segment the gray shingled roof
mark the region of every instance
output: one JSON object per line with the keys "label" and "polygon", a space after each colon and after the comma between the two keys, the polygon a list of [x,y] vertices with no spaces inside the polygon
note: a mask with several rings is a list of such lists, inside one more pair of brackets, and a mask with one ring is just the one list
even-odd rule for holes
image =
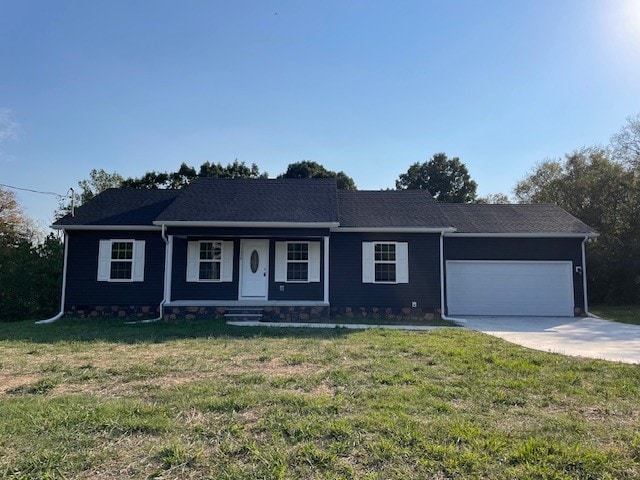
{"label": "gray shingled roof", "polygon": [[592,234],[597,232],[558,206],[550,204],[443,204],[438,204],[439,208],[448,220],[448,223],[456,228],[458,233],[551,233],[574,234]]}
{"label": "gray shingled roof", "polygon": [[462,204],[436,203],[427,191],[337,191],[335,179],[197,179],[189,187],[181,190],[108,189],[77,209],[74,217],[68,215],[55,222],[53,226],[152,225],[154,221],[269,222],[339,223],[341,227],[382,228],[405,227],[439,228],[454,227],[458,233],[506,233],[595,234],[594,230],[559,207],[547,204],[522,205]]}
{"label": "gray shingled roof", "polygon": [[199,178],[194,181],[168,208],[157,217],[158,222],[187,221],[246,222],[298,222],[333,223],[338,221],[336,179],[217,179]]}
{"label": "gray shingled roof", "polygon": [[67,215],[55,222],[53,226],[96,225],[145,225],[150,226],[157,216],[170,205],[181,192],[180,190],[144,189],[112,188],[104,191],[85,204],[76,209],[75,216]]}
{"label": "gray shingled roof", "polygon": [[439,210],[438,205],[428,192],[423,190],[413,190],[393,191],[338,191],[339,215],[340,227],[372,227],[376,228],[389,227],[449,227],[449,221]]}

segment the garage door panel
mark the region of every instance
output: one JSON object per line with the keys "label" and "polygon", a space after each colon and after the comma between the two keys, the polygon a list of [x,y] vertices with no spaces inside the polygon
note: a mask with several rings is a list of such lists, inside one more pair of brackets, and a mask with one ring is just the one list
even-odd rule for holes
{"label": "garage door panel", "polygon": [[572,262],[461,261],[447,261],[447,301],[449,315],[520,315],[573,316]]}

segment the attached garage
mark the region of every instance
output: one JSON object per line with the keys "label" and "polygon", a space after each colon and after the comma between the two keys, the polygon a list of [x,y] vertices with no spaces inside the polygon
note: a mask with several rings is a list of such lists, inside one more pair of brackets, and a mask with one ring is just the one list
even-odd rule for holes
{"label": "attached garage", "polygon": [[447,260],[446,265],[446,292],[447,310],[449,315],[524,316],[574,316],[573,265],[571,261],[509,261],[477,260]]}

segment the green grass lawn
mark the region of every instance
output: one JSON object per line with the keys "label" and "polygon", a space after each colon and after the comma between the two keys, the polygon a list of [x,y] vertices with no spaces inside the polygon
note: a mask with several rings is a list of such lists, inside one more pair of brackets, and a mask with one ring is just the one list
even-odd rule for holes
{"label": "green grass lawn", "polygon": [[387,325],[436,326],[458,328],[456,324],[451,321],[435,318],[430,320],[417,318],[409,319],[396,319],[378,318],[378,319],[369,317],[367,318],[353,318],[337,316],[332,316],[327,320],[323,320],[324,323],[347,324]]}
{"label": "green grass lawn", "polygon": [[378,330],[360,331],[231,328],[213,321],[127,325],[113,321],[69,321],[39,326],[28,323],[0,324],[0,478],[130,478],[311,479],[362,478],[397,479],[454,478],[627,479],[640,478],[640,367],[595,360],[576,359],[521,348],[491,337],[461,329],[445,329],[427,333]]}
{"label": "green grass lawn", "polygon": [[598,306],[591,308],[592,313],[606,319],[612,320],[625,323],[640,325],[640,306]]}

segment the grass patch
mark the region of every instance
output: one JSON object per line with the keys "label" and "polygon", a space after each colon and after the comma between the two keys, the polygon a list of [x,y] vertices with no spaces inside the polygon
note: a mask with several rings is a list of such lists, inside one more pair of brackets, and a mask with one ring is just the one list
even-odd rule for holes
{"label": "grass patch", "polygon": [[130,325],[114,320],[66,320],[49,325],[25,323],[0,324],[0,477],[15,478],[312,478],[420,479],[425,478],[489,478],[630,479],[640,477],[640,367],[596,360],[570,358],[521,348],[498,339],[462,329],[443,329],[427,333],[378,330],[361,331],[230,327],[215,321]]}
{"label": "grass patch", "polygon": [[640,325],[640,306],[598,306],[591,308],[592,313],[605,319],[617,321],[617,322]]}

